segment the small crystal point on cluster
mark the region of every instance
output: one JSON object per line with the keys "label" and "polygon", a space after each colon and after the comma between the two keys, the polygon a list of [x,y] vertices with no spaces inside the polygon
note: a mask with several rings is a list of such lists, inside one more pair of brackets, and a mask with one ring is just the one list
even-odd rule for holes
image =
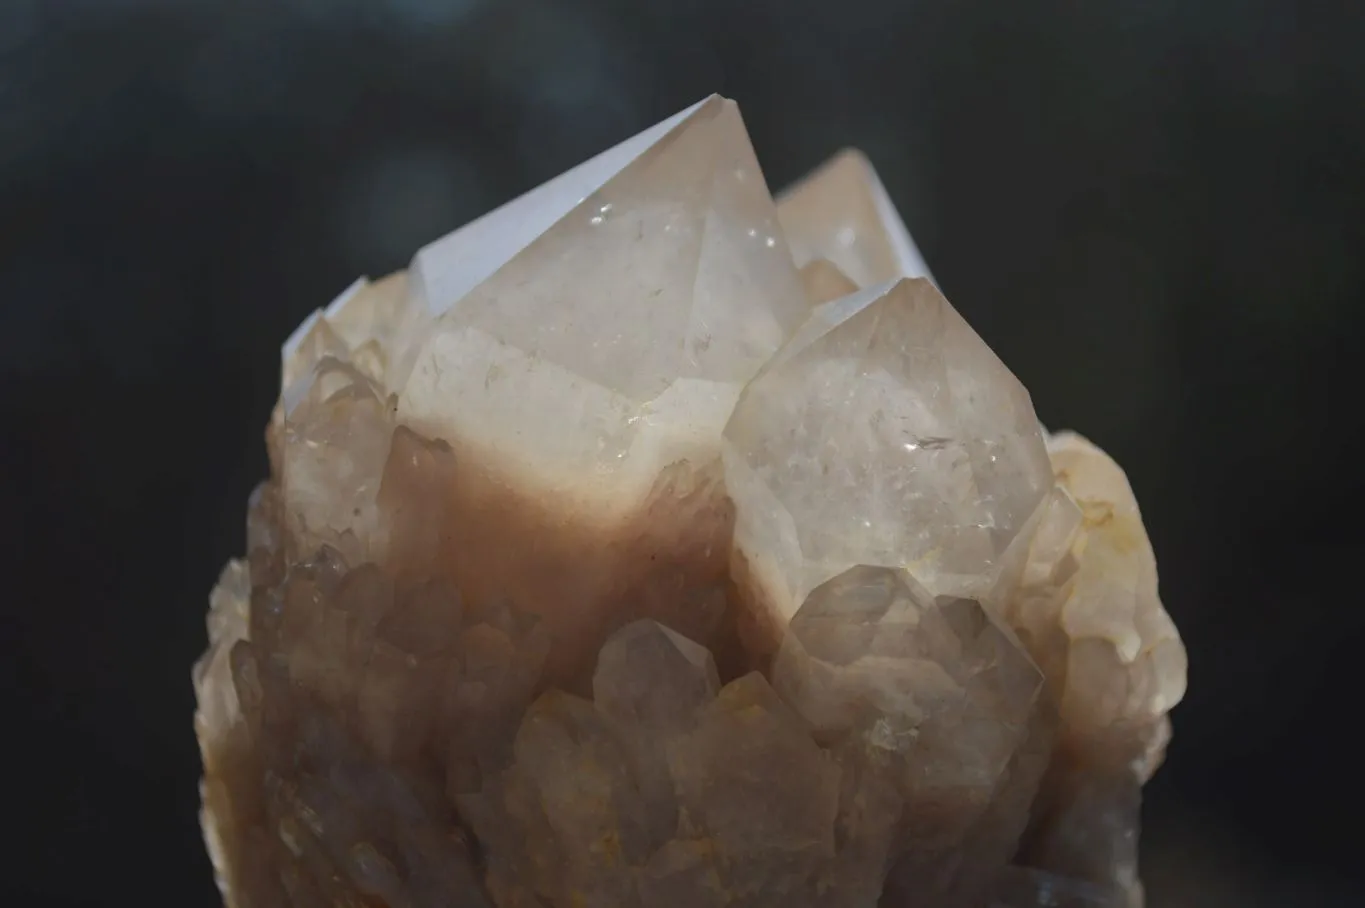
{"label": "small crystal point on cluster", "polygon": [[1141,786],[1159,766],[1185,682],[1185,650],[1157,595],[1155,560],[1129,483],[1114,461],[1081,436],[1043,432],[1026,390],[940,293],[869,162],[845,151],[773,202],[734,103],[713,96],[420,250],[408,271],[351,286],[284,343],[281,396],[266,432],[273,473],[250,499],[246,558],[228,563],[210,600],[209,650],[195,667],[206,841],[228,906],[459,905],[507,908],[751,908],[1140,906],[1136,843]]}
{"label": "small crystal point on cluster", "polygon": [[991,594],[1017,541],[1053,482],[1042,432],[1025,389],[927,279],[903,279],[858,292],[819,306],[744,391],[724,433],[726,485],[737,507],[735,548],[755,611],[779,629],[818,584],[858,564],[905,568],[933,592],[981,597]]}

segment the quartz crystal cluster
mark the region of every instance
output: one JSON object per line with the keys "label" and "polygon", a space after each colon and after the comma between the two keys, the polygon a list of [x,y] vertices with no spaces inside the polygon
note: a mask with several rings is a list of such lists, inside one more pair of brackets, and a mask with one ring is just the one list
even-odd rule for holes
{"label": "quartz crystal cluster", "polygon": [[1123,471],[1086,439],[1042,430],[1025,389],[940,293],[868,162],[847,151],[773,201],[734,103],[713,96],[422,249],[406,272],[353,286],[284,343],[282,392],[267,432],[273,474],[250,499],[245,558],[229,562],[211,596],[208,650],[195,668],[205,837],[225,903],[236,908],[343,906],[514,908],[1022,908],[1142,905],[1136,855],[1140,788],[1159,765],[1186,679],[1185,650],[1158,597],[1154,555]]}

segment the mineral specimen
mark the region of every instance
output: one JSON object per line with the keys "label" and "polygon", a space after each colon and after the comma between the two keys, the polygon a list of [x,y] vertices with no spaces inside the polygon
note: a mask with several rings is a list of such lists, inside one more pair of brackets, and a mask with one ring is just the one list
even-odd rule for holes
{"label": "mineral specimen", "polygon": [[846,151],[773,203],[734,103],[713,96],[419,251],[408,272],[352,286],[284,343],[282,392],[266,432],[273,472],[249,502],[246,558],[228,563],[210,599],[208,651],[194,668],[206,843],[228,906],[807,908],[1140,906],[1136,845],[1140,787],[1159,765],[1185,681],[1185,651],[1157,596],[1154,557],[1124,473],[1089,441],[1042,431],[1025,389],[940,294],[869,163]]}

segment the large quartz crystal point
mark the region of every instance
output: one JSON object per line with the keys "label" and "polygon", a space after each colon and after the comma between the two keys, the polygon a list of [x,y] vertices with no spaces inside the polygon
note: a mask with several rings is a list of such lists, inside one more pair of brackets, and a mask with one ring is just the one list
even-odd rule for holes
{"label": "large quartz crystal point", "polygon": [[816,586],[858,564],[905,569],[932,594],[984,598],[998,586],[1011,551],[1053,482],[1042,433],[1025,389],[928,280],[914,279],[882,285],[818,307],[790,341],[744,391],[725,431],[724,460],[727,486],[737,508],[734,550],[736,579],[751,608],[750,646],[771,651],[787,622]]}
{"label": "large quartz crystal point", "polygon": [[1011,858],[1023,830],[1051,747],[1051,727],[1042,676],[1010,631],[975,600],[930,594],[905,570],[859,565],[816,587],[795,615],[773,668],[774,686],[812,725],[818,737],[844,756],[854,754],[889,781],[903,809],[898,844],[896,888],[936,906],[969,908],[990,889],[992,875]]}
{"label": "large quartz crystal point", "polygon": [[441,570],[473,597],[503,597],[545,613],[565,647],[583,659],[622,601],[648,601],[652,613],[703,641],[714,615],[706,591],[722,588],[731,516],[719,476],[719,435],[742,387],[796,328],[808,305],[735,103],[713,96],[418,252],[409,276],[428,320],[407,357],[389,373],[399,422],[450,447],[454,472],[445,486],[426,488],[461,519],[447,524],[438,558],[399,566],[408,573]]}
{"label": "large quartz crystal point", "polygon": [[778,197],[778,216],[798,266],[805,270],[816,261],[829,263],[859,287],[869,287],[902,277],[932,277],[921,255],[870,162],[861,152],[846,148]]}

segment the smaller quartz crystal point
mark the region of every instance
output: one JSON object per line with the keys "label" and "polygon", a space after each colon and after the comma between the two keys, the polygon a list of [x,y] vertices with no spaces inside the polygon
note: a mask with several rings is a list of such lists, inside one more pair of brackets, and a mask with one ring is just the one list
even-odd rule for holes
{"label": "smaller quartz crystal point", "polygon": [[1025,389],[933,286],[922,278],[883,285],[820,306],[743,393],[725,432],[726,483],[737,509],[734,552],[757,619],[782,628],[815,586],[858,564],[908,569],[930,592],[981,598],[1000,581],[1006,557],[1052,484],[1042,433]]}
{"label": "smaller quartz crystal point", "polygon": [[279,502],[299,553],[309,552],[321,545],[331,545],[357,558],[378,556],[384,543],[377,498],[393,425],[383,383],[394,332],[403,312],[408,279],[402,272],[375,282],[359,279],[324,310],[314,311],[282,347],[282,391],[267,433],[272,462],[280,480]]}
{"label": "smaller quartz crystal point", "polygon": [[808,719],[819,738],[847,757],[862,757],[861,771],[885,783],[883,810],[900,811],[902,844],[886,856],[896,861],[894,885],[908,896],[946,907],[975,905],[990,892],[996,871],[1014,854],[1051,751],[1053,721],[1045,703],[1043,677],[1009,630],[976,601],[930,594],[905,570],[860,565],[813,589],[793,619],[772,671],[777,689]]}
{"label": "smaller quartz crystal point", "polygon": [[1137,849],[1141,786],[1160,764],[1187,672],[1184,648],[1158,597],[1154,555],[1126,477],[1110,457],[1079,435],[1044,433],[1024,388],[936,289],[870,164],[844,152],[773,204],[734,103],[712,96],[420,250],[408,271],[355,284],[306,319],[282,346],[282,390],[266,431],[272,471],[248,501],[246,557],[228,562],[210,598],[207,651],[193,669],[205,839],[226,908],[1142,908]]}
{"label": "smaller quartz crystal point", "polygon": [[931,279],[927,266],[870,162],[861,152],[847,148],[778,197],[778,216],[797,264],[803,267],[822,258],[831,262],[858,286],[866,288],[902,277],[923,277]]}
{"label": "smaller quartz crystal point", "polygon": [[383,386],[395,334],[406,309],[408,287],[407,274],[400,271],[374,283],[363,278],[356,281],[326,307],[311,314],[282,346],[282,391],[286,392],[299,381],[305,379],[326,355],[349,361],[372,380]]}

